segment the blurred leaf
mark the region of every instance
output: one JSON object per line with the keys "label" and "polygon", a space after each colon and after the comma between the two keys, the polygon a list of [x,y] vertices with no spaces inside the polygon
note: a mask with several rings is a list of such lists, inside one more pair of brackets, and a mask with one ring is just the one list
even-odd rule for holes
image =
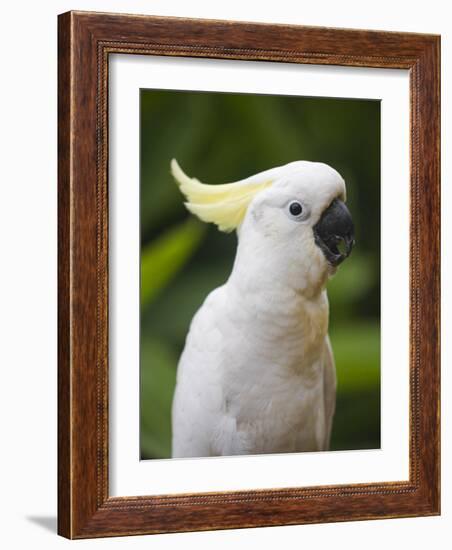
{"label": "blurred leaf", "polygon": [[332,436],[330,450],[376,449],[380,448],[381,444],[380,421],[380,396],[379,391],[373,390],[363,390],[363,391],[352,393],[338,393],[336,403],[336,410],[334,418]]}
{"label": "blurred leaf", "polygon": [[161,290],[183,266],[200,243],[205,229],[202,223],[190,218],[183,223],[170,229],[148,245],[142,250],[141,261],[141,304],[142,308],[151,302]]}
{"label": "blurred leaf", "polygon": [[171,409],[173,392],[176,380],[176,365],[177,359],[171,351],[162,341],[142,338],[141,343],[141,371],[140,375],[141,397],[141,458],[167,458],[171,456]]}
{"label": "blurred leaf", "polygon": [[355,252],[340,266],[337,272],[328,284],[327,289],[331,306],[331,317],[334,318],[344,317],[344,312],[348,317],[349,312],[346,310],[352,307],[354,303],[365,298],[366,294],[373,285],[376,279],[379,279],[379,272],[375,269],[371,258]]}
{"label": "blurred leaf", "polygon": [[[191,321],[195,313],[212,290],[225,283],[232,269],[232,258],[228,256],[224,258],[220,258],[213,255],[209,263],[202,258],[201,247],[191,258],[182,271],[178,273],[169,286],[165,287],[142,314],[142,329],[171,343],[179,351],[182,347]],[[229,235],[222,235],[226,239],[233,237]],[[216,231],[212,227],[207,233]]]}
{"label": "blurred leaf", "polygon": [[336,327],[332,325],[329,332],[336,364],[338,385],[338,393],[360,391],[376,388],[379,392],[380,378],[380,328],[378,323],[367,323],[363,323]]}
{"label": "blurred leaf", "polygon": [[[143,242],[147,242],[152,232],[159,229],[169,221],[175,221],[184,212],[182,196],[170,173],[170,160],[175,157],[180,161],[197,155],[209,138],[209,132],[213,131],[210,113],[211,94],[157,91],[142,91],[141,97],[143,110],[141,130],[141,155],[140,159],[141,169],[140,203],[141,217],[141,227]],[[155,99],[158,109],[153,104]]]}
{"label": "blurred leaf", "polygon": [[302,124],[294,119],[291,112],[286,110],[286,106],[295,100],[291,97],[286,98],[286,102],[281,102],[281,98],[277,96],[262,96],[260,102],[256,102],[251,94],[244,96],[232,94],[228,94],[225,99],[226,106],[233,106],[231,116],[237,119],[235,127],[243,126],[242,137],[255,148],[259,149],[261,158],[266,159],[268,169],[275,165],[280,165],[306,156],[306,150],[305,133]]}
{"label": "blurred leaf", "polygon": [[337,328],[331,326],[330,335],[336,364],[337,376],[337,398],[331,446],[332,450],[347,449],[364,449],[380,447],[380,328],[378,323],[373,322],[341,326]]}

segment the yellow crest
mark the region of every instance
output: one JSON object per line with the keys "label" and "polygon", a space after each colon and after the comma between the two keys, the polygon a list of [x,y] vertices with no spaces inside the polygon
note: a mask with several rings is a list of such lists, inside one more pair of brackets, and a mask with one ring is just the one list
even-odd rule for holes
{"label": "yellow crest", "polygon": [[189,211],[205,222],[215,223],[221,231],[228,232],[232,231],[238,227],[244,219],[248,206],[255,195],[272,184],[273,180],[268,178],[267,174],[259,174],[243,180],[231,183],[216,185],[205,184],[194,178],[188,177],[182,170],[174,158],[171,162],[171,172],[187,200],[185,205]]}

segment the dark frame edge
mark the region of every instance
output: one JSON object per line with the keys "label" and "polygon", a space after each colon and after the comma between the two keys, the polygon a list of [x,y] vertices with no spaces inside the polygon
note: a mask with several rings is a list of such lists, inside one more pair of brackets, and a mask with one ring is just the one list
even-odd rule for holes
{"label": "dark frame edge", "polygon": [[71,439],[72,435],[71,424],[71,360],[70,329],[71,317],[70,313],[71,301],[70,273],[71,221],[70,203],[71,167],[71,100],[72,96],[71,73],[71,52],[72,18],[71,11],[58,16],[58,185],[58,515],[57,532],[63,536],[72,539],[72,518]]}
{"label": "dark frame edge", "polygon": [[423,170],[422,175],[423,181],[431,183],[431,189],[425,189],[423,196],[428,195],[428,204],[426,208],[426,217],[421,220],[424,237],[420,247],[426,257],[422,263],[424,291],[421,295],[424,309],[428,317],[430,327],[430,331],[425,331],[422,345],[426,348],[421,351],[424,358],[423,370],[426,402],[432,406],[431,415],[422,414],[423,433],[427,434],[432,443],[432,449],[424,448],[423,461],[423,481],[428,493],[432,515],[441,515],[441,330],[441,192],[441,149],[440,145],[441,133],[441,35],[430,35],[430,43],[420,61],[422,70],[421,85],[424,90],[422,95],[421,110],[423,119],[422,148],[426,150],[422,165]]}

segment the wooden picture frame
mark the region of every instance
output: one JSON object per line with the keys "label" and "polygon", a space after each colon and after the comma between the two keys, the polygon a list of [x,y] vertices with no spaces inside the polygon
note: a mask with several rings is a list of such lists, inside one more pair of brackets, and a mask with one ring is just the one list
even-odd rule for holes
{"label": "wooden picture frame", "polygon": [[[81,12],[69,12],[59,16],[58,109],[58,208],[59,212],[58,273],[59,312],[58,323],[58,531],[63,537],[80,538],[401,517],[435,515],[440,513],[440,364],[439,360],[440,296],[440,182],[439,107],[440,37],[431,35],[277,25]],[[410,247],[410,421],[409,481],[281,489],[132,497],[110,497],[108,489],[108,184],[108,100],[109,55],[115,53],[232,59],[381,68],[409,69],[411,118]]]}

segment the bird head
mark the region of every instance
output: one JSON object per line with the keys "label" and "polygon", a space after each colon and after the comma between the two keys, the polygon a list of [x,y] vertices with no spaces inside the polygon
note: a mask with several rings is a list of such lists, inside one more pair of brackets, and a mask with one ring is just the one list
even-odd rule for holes
{"label": "bird head", "polygon": [[186,207],[203,221],[217,224],[219,229],[226,232],[236,230],[239,236],[238,260],[244,257],[259,270],[267,270],[271,265],[273,276],[295,287],[302,278],[307,285],[322,286],[326,280],[350,254],[354,244],[354,227],[350,213],[345,203],[346,190],[344,180],[336,170],[323,163],[299,161],[265,171],[237,182],[219,185],[207,185],[185,175],[174,159],[171,164],[172,173],[186,198]]}

